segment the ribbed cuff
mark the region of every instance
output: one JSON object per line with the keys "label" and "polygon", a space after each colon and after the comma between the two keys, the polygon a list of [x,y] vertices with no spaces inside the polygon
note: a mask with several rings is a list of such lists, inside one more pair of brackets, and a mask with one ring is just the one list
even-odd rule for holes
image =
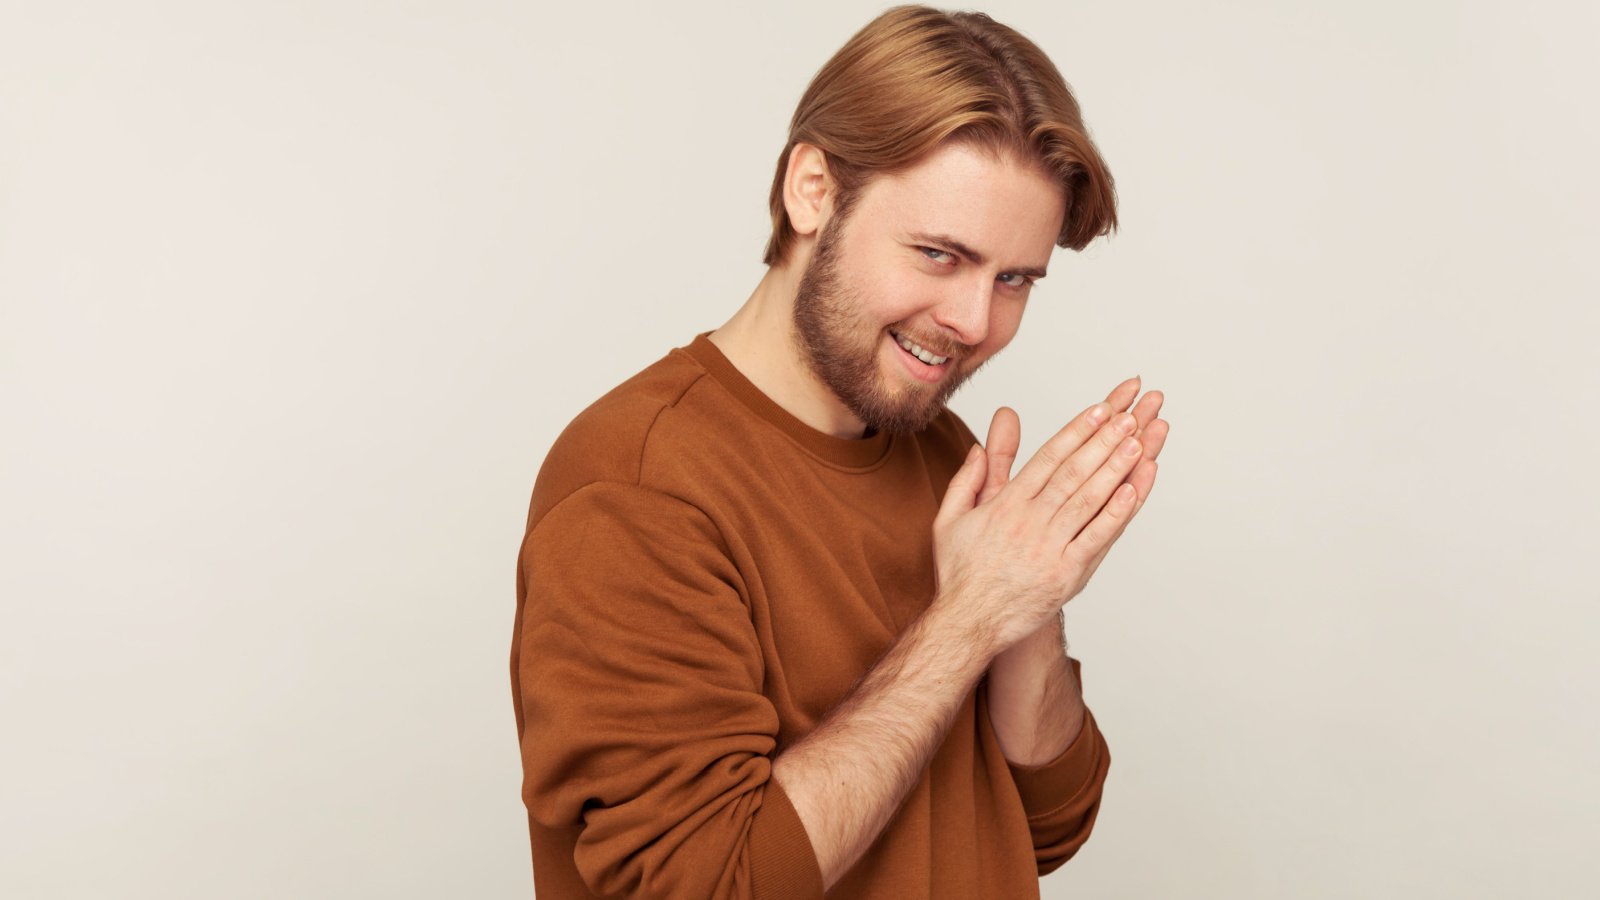
{"label": "ribbed cuff", "polygon": [[[1085,706],[1082,726],[1075,738],[1056,758],[1038,765],[1021,765],[1007,761],[1028,817],[1033,818],[1054,812],[1077,795],[1095,777],[1105,745],[1091,711]],[[1069,657],[1076,678],[1079,673],[1079,660]]]}
{"label": "ribbed cuff", "polygon": [[801,819],[776,779],[769,779],[764,789],[763,802],[755,814],[749,841],[752,892],[754,900],[823,900],[824,888],[820,867]]}

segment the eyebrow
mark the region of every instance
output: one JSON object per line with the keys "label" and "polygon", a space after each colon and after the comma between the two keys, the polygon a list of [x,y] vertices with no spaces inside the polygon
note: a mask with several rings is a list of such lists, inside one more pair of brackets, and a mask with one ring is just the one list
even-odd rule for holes
{"label": "eyebrow", "polygon": [[[910,235],[911,239],[925,243],[943,245],[966,257],[976,264],[982,265],[987,261],[985,256],[962,242],[944,234],[934,234],[917,232]],[[1017,274],[1043,279],[1047,273],[1044,267],[1020,267],[1006,270],[1006,274]]]}

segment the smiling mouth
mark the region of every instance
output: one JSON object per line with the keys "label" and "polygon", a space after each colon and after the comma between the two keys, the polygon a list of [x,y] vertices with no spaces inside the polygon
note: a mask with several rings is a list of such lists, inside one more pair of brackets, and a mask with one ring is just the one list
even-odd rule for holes
{"label": "smiling mouth", "polygon": [[951,356],[942,356],[935,354],[912,341],[891,330],[890,334],[899,347],[910,355],[931,368],[935,368],[950,362]]}

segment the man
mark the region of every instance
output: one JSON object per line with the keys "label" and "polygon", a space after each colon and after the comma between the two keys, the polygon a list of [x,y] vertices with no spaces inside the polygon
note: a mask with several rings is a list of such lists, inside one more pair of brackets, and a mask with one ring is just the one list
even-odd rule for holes
{"label": "man", "polygon": [[1155,416],[1162,399],[1129,380],[1066,426],[1012,477],[1020,430],[1014,411],[998,410],[983,446],[944,401],[1015,335],[1031,285],[1043,276],[1054,245],[1080,248],[1115,225],[1112,182],[1058,73],[1034,44],[984,15],[897,6],[867,25],[819,72],[801,101],[775,176],[767,274],[731,320],[669,353],[588,407],[559,436],[537,478],[519,561],[512,669],[537,895],[548,900],[605,895],[649,897],[1038,897],[1038,881],[1083,846],[1097,814],[1110,754],[1082,699],[1077,662],[1065,656],[1060,608],[1081,589],[1150,492],[1167,426]]}

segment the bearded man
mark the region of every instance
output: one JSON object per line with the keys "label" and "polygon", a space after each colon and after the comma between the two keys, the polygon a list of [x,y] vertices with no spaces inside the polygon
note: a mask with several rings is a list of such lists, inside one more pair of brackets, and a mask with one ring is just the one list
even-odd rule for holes
{"label": "bearded man", "polygon": [[1078,250],[1115,227],[1113,182],[1058,71],[1031,41],[986,16],[904,5],[869,22],[819,71],[798,106],[774,177],[766,275],[729,321],[675,348],[581,412],[558,438],[538,473],[519,559],[511,670],[538,897],[899,898],[1037,898],[1040,880],[1082,848],[1095,822],[1111,757],[1082,695],[1079,663],[1065,652],[1061,609],[1084,585],[1151,492],[1167,424],[1156,416],[1163,398],[1130,378],[1057,432],[1013,475],[1021,425],[1009,407],[996,411],[984,445],[945,404],[958,388],[1011,341],[1056,245]]}

